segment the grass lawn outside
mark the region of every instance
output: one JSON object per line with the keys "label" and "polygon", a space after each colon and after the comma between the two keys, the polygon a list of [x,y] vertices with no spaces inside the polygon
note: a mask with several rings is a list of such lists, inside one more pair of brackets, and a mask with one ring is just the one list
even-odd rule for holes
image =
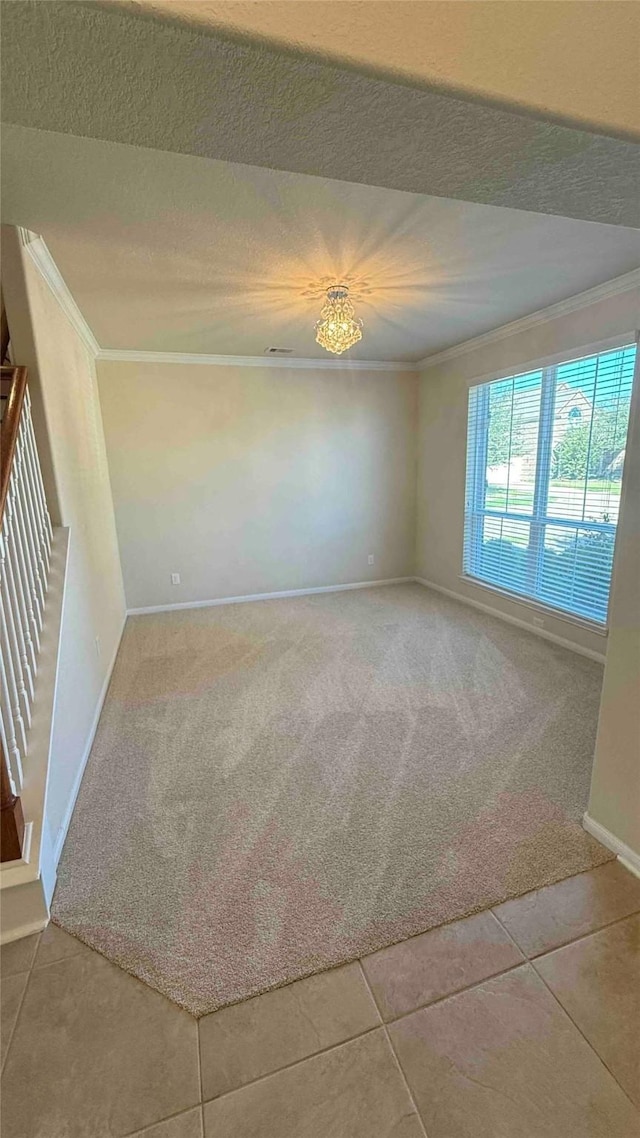
{"label": "grass lawn outside", "polygon": [[[615,524],[618,516],[620,493],[620,482],[608,482],[601,480],[593,480],[588,483],[586,493],[583,482],[554,481],[550,483],[547,515],[574,518],[578,521],[604,521],[603,515],[607,514],[610,521]],[[508,487],[491,484],[487,487],[485,503],[486,508],[526,514],[531,513],[533,506],[534,489],[532,484],[522,484]]]}

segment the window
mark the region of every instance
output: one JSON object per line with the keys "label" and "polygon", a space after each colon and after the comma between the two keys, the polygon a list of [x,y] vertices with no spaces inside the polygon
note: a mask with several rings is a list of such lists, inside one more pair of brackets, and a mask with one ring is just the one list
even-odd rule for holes
{"label": "window", "polygon": [[629,346],[470,388],[469,403],[464,555],[464,574],[490,585],[604,626],[606,622],[636,348]]}

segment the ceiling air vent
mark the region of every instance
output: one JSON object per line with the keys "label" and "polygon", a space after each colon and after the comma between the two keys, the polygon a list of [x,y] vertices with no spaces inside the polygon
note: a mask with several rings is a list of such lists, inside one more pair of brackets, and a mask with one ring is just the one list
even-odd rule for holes
{"label": "ceiling air vent", "polygon": [[278,347],[270,347],[265,350],[264,354],[268,355],[283,356],[293,354],[293,349],[289,349]]}

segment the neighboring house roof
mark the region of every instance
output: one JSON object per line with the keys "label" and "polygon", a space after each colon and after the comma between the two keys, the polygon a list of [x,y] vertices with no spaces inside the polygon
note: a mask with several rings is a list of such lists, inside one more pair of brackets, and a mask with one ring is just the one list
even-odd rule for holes
{"label": "neighboring house roof", "polygon": [[573,406],[581,406],[591,411],[592,409],[592,403],[584,393],[579,389],[573,388],[564,383],[559,385],[556,390],[556,402],[555,409],[556,413],[568,411]]}
{"label": "neighboring house roof", "polygon": [[613,474],[621,471],[623,467],[625,459],[625,447],[619,451],[605,469],[604,474]]}

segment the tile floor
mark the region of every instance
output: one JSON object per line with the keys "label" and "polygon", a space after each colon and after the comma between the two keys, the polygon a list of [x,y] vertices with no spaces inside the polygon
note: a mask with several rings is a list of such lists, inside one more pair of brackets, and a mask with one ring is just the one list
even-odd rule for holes
{"label": "tile floor", "polygon": [[56,927],[1,949],[2,1083],[0,1134],[8,1138],[322,1138],[640,1138],[640,882],[614,861],[593,870],[363,958],[197,1020]]}

